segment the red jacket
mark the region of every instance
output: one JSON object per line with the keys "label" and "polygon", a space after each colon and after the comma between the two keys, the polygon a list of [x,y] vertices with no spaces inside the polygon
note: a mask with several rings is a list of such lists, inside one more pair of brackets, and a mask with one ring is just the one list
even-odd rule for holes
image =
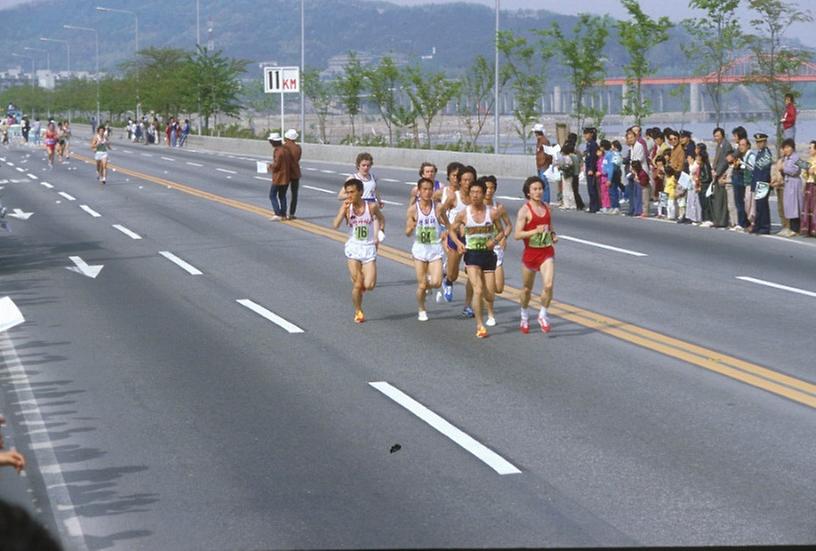
{"label": "red jacket", "polygon": [[784,129],[789,129],[795,125],[797,113],[796,107],[793,103],[789,103],[786,107],[785,113],[783,118],[782,125]]}

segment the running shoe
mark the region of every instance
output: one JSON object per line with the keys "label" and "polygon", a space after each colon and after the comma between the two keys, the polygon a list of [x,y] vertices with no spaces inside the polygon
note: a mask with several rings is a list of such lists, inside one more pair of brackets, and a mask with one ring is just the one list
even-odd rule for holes
{"label": "running shoe", "polygon": [[443,292],[445,301],[449,303],[452,302],[453,298],[453,286],[446,283],[443,283]]}
{"label": "running shoe", "polygon": [[488,337],[488,332],[486,328],[484,327],[480,327],[477,329],[476,336],[478,338],[483,339]]}
{"label": "running shoe", "polygon": [[460,316],[464,319],[470,319],[475,317],[475,315],[471,307],[470,306],[466,306],[463,310]]}
{"label": "running shoe", "polygon": [[354,317],[354,322],[360,324],[364,322],[365,322],[365,316],[362,310],[357,310]]}
{"label": "running shoe", "polygon": [[418,321],[428,321],[428,319],[429,319],[426,311],[419,311],[417,317]]}
{"label": "running shoe", "polygon": [[551,330],[551,326],[549,322],[546,317],[540,316],[538,318],[538,322],[540,326],[543,333],[549,333]]}
{"label": "running shoe", "polygon": [[497,323],[494,317],[488,317],[486,321],[486,325],[489,327],[493,327],[496,326]]}
{"label": "running shoe", "polygon": [[520,322],[519,328],[522,334],[529,334],[529,323],[527,319],[521,319]]}

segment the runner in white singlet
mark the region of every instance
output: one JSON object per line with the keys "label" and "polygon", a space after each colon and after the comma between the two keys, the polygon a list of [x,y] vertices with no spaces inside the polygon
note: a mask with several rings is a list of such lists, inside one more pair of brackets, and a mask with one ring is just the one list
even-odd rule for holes
{"label": "runner in white singlet", "polygon": [[491,175],[485,177],[486,189],[485,204],[489,207],[495,208],[499,216],[496,221],[497,229],[497,242],[494,251],[497,257],[497,265],[495,274],[496,286],[496,294],[502,294],[505,284],[505,276],[503,264],[504,251],[507,245],[507,238],[512,234],[512,222],[504,206],[493,199],[497,188],[497,181],[495,176]]}

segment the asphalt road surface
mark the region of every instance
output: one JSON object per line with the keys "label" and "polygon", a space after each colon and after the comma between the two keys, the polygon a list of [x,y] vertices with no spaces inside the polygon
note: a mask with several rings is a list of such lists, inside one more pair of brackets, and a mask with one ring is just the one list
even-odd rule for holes
{"label": "asphalt road surface", "polygon": [[[25,505],[71,549],[221,549],[800,544],[816,543],[816,480],[813,476],[816,381],[813,338],[816,242],[754,236],[660,222],[554,210],[558,233],[553,331],[521,335],[517,328],[521,243],[511,241],[505,257],[508,289],[497,303],[498,324],[485,341],[474,338],[474,321],[459,319],[465,288],[457,284],[453,304],[428,302],[430,322],[416,321],[415,276],[407,256],[410,242],[402,233],[413,170],[374,166],[386,204],[387,236],[378,265],[378,287],[365,295],[366,324],[354,325],[341,235],[328,228],[339,205],[334,195],[351,167],[304,160],[297,222],[270,222],[269,177],[255,173],[255,157],[132,145],[114,147],[107,186],[98,184],[85,142],[74,141],[79,156],[48,170],[42,150],[20,146],[0,149],[0,193],[6,207],[34,214],[26,220],[10,219],[10,233],[0,234],[0,296],[11,296],[28,321],[0,336],[0,410],[7,417],[6,444],[20,449],[30,461],[25,477],[0,471],[0,497]],[[522,181],[499,178],[498,195],[515,220]]]}

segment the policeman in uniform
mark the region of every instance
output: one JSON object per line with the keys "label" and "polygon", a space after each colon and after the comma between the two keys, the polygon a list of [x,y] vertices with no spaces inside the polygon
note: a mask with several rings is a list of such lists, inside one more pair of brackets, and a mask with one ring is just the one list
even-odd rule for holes
{"label": "policeman in uniform", "polygon": [[752,233],[761,234],[770,234],[771,222],[768,191],[771,179],[771,169],[773,162],[773,156],[771,151],[767,146],[768,134],[760,133],[756,133],[754,137],[757,149],[751,183],[752,190],[756,191],[759,183],[764,183],[764,193],[762,197],[757,197],[755,203],[756,213],[756,217]]}

